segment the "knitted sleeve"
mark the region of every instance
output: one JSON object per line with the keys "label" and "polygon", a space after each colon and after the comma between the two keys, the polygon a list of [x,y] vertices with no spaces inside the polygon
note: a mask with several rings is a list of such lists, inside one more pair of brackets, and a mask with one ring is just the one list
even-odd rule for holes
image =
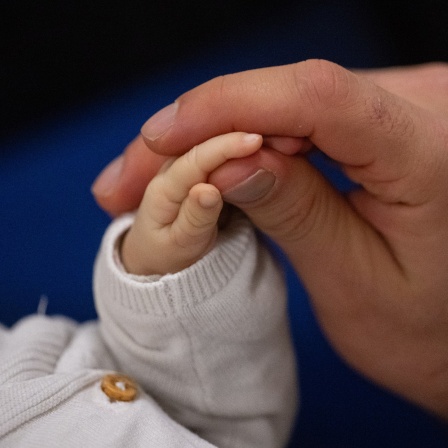
{"label": "knitted sleeve", "polygon": [[244,217],[236,217],[220,235],[216,247],[198,262],[181,272],[162,276],[138,277],[125,273],[116,260],[116,247],[120,237],[131,224],[133,217],[128,215],[114,222],[105,234],[95,267],[94,290],[104,340],[122,371],[134,377],[151,396],[177,421],[210,442],[221,447],[281,447],[287,442],[296,409],[296,384],[295,361],[288,327],[284,278],[280,269],[265,246],[260,244],[252,227]]}

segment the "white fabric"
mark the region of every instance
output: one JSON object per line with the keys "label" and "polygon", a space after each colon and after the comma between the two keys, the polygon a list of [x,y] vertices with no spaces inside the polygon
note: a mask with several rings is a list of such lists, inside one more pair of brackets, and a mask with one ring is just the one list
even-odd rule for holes
{"label": "white fabric", "polygon": [[[286,443],[296,410],[295,362],[288,329],[284,278],[265,247],[258,243],[253,229],[245,219],[237,217],[220,236],[216,247],[201,260],[182,272],[161,277],[136,277],[123,272],[113,256],[117,242],[132,221],[132,216],[126,216],[114,222],[106,232],[95,266],[94,287],[100,321],[78,324],[63,317],[29,316],[10,329],[0,328],[0,447],[183,447],[280,447]],[[100,388],[101,377],[110,372],[122,372],[134,378],[140,386],[138,398],[130,402],[111,402]]]}

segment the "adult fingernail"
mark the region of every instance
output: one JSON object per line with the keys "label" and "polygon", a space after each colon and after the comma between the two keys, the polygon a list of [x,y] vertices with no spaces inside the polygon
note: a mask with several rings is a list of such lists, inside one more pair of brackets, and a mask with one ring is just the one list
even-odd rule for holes
{"label": "adult fingernail", "polygon": [[152,141],[156,140],[167,132],[172,125],[173,125],[178,108],[178,104],[179,103],[175,102],[165,107],[152,116],[150,119],[145,122],[141,129],[141,133],[143,137],[147,140]]}
{"label": "adult fingernail", "polygon": [[96,179],[91,187],[91,191],[94,196],[98,197],[102,197],[110,195],[115,188],[117,184],[122,170],[124,157],[121,155],[115,159],[107,165]]}
{"label": "adult fingernail", "polygon": [[275,183],[276,179],[275,175],[272,172],[261,169],[239,184],[222,193],[222,195],[225,201],[238,204],[248,203],[262,198],[271,190]]}

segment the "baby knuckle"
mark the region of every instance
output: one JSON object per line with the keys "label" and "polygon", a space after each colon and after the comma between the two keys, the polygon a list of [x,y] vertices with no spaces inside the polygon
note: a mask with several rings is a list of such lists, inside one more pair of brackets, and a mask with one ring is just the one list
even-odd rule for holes
{"label": "baby knuckle", "polygon": [[186,161],[189,166],[194,167],[198,165],[199,161],[199,145],[196,145],[188,151],[184,156]]}
{"label": "baby knuckle", "polygon": [[204,213],[200,210],[193,210],[185,210],[185,222],[184,231],[191,236],[202,232],[206,229],[213,225],[215,221],[211,215],[207,213]]}

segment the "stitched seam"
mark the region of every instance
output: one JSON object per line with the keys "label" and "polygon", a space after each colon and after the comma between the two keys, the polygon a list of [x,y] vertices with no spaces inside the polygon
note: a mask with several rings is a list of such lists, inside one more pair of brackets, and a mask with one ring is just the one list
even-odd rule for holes
{"label": "stitched seam", "polygon": [[[190,353],[190,357],[192,361],[193,372],[198,383],[201,391],[201,397],[202,405],[206,411],[209,411],[206,398],[206,390],[204,384],[201,380],[195,354],[194,346],[192,338],[182,320],[183,320],[182,315],[176,314],[176,320],[179,324],[183,332],[186,336],[188,343],[188,348]],[[167,298],[172,305],[173,306],[175,302],[170,289],[165,285],[165,293]],[[181,304],[181,310],[184,305],[184,303]],[[182,296],[184,295],[182,290],[181,295]]]}
{"label": "stitched seam", "polygon": [[201,400],[205,411],[210,412],[210,407],[209,409],[206,389],[201,377],[197,363],[197,359],[196,359],[194,346],[193,339],[189,332],[187,330],[181,319],[178,319],[179,323],[187,338],[188,342],[189,349],[192,361],[193,370],[201,391],[201,395],[202,399]]}

